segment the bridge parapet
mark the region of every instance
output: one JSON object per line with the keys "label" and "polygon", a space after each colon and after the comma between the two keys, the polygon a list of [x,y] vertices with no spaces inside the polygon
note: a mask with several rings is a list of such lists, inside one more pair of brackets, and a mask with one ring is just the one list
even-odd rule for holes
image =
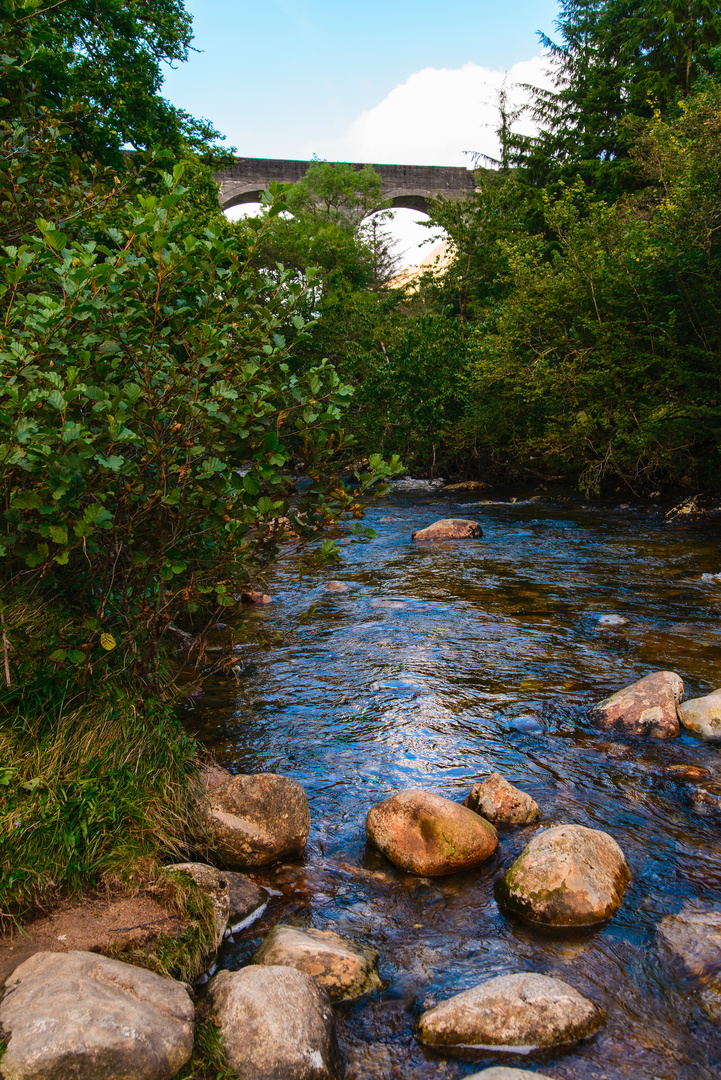
{"label": "bridge parapet", "polygon": [[[390,200],[392,207],[403,207],[426,212],[431,199],[440,196],[453,200],[466,197],[475,191],[475,180],[471,170],[460,167],[373,164],[372,168],[381,176],[383,199]],[[262,193],[271,182],[294,183],[303,178],[310,164],[310,161],[276,159],[238,158],[230,168],[214,174],[219,186],[219,200],[223,209],[259,200]],[[350,163],[360,170],[364,165],[360,163]]]}

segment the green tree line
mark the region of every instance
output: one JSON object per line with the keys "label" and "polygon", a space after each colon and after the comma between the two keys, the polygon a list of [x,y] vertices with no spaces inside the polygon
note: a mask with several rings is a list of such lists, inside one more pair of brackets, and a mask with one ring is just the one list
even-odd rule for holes
{"label": "green tree line", "polygon": [[[400,453],[409,468],[498,481],[570,482],[593,494],[620,484],[638,495],[676,486],[718,490],[721,370],[719,221],[721,213],[721,13],[710,2],[666,3],[619,0],[563,0],[554,39],[543,37],[553,78],[551,91],[528,89],[539,132],[533,139],[515,134],[506,95],[501,95],[498,131],[502,150],[496,167],[477,170],[477,195],[459,202],[436,201],[429,224],[442,227],[451,241],[452,265],[443,275],[429,273],[410,289],[387,288],[388,262],[355,219],[315,197],[312,213],[298,192],[294,221],[277,221],[268,253],[304,273],[305,229],[323,282],[316,296],[317,324],[296,355],[296,362],[313,363],[326,354],[355,389],[349,422],[363,449]],[[303,184],[306,200],[321,183],[347,184],[349,167],[315,163]]]}

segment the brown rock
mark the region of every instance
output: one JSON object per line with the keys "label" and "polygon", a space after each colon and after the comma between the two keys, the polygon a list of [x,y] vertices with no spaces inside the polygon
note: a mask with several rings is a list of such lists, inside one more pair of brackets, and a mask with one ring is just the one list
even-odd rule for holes
{"label": "brown rock", "polygon": [[229,897],[229,921],[231,932],[236,932],[255,921],[266,909],[268,901],[268,894],[266,890],[258,885],[247,876],[233,871],[223,871],[223,876],[228,883]]}
{"label": "brown rock", "polygon": [[497,899],[504,908],[532,923],[562,927],[587,926],[610,919],[620,905],[630,874],[623,852],[613,838],[605,832],[571,824],[564,824],[547,829],[536,835],[496,885]]}
{"label": "brown rock", "polygon": [[353,1001],[382,985],[377,971],[378,953],[374,949],[354,943],[333,932],[314,929],[303,930],[278,923],[267,936],[251,962],[257,964],[276,966],[289,966],[305,972],[324,988],[332,1001]]}
{"label": "brown rock", "polygon": [[200,771],[200,779],[206,789],[209,791],[229,781],[234,776],[228,770],[214,763],[201,766]]}
{"label": "brown rock", "polygon": [[689,798],[694,810],[702,816],[715,816],[721,813],[721,783],[710,781],[701,781],[687,789]]}
{"label": "brown rock", "polygon": [[679,706],[679,714],[681,723],[685,729],[705,740],[714,741],[721,739],[721,691],[714,691],[713,693],[704,697],[689,700]]}
{"label": "brown rock", "polygon": [[180,872],[190,877],[209,896],[213,908],[215,929],[214,949],[218,948],[222,942],[229,918],[229,892],[228,883],[224,875],[215,868],[201,863],[192,863],[171,864],[164,869],[171,871]]}
{"label": "brown rock", "polygon": [[460,492],[458,493],[480,491],[489,488],[490,484],[475,480],[469,480],[445,485],[441,489],[442,493]]}
{"label": "brown rock", "polygon": [[499,772],[493,772],[483,781],[474,785],[464,801],[464,805],[488,820],[495,823],[524,824],[536,821],[540,818],[540,809],[532,797],[512,785]]}
{"label": "brown rock", "polygon": [[418,790],[404,790],[373,806],[367,814],[366,831],[369,840],[377,847],[396,865],[414,874],[436,876],[473,868],[485,861],[495,852],[498,842],[496,831],[490,823],[468,809],[438,795]]}
{"label": "brown rock", "polygon": [[334,1012],[327,994],[304,972],[289,967],[251,966],[234,972],[224,971],[211,980],[208,991],[214,1018],[218,1022],[230,1065],[245,1080],[341,1080],[343,1069],[336,1041]]}
{"label": "brown rock", "polygon": [[301,784],[290,778],[269,773],[235,776],[231,781],[210,791],[210,814],[209,831],[211,835],[214,853],[224,866],[235,869],[266,865],[283,857],[300,855],[304,850],[310,827],[310,816],[307,798]]}
{"label": "brown rock", "polygon": [[634,684],[608,697],[592,708],[590,718],[595,725],[606,730],[612,729],[635,735],[646,735],[656,738],[669,738],[677,735],[679,731],[678,708],[683,698],[684,687],[682,679],[675,672],[663,671],[649,674]]}
{"label": "brown rock", "polygon": [[241,592],[241,602],[244,604],[269,604],[273,602],[271,596],[260,591]]}
{"label": "brown rock", "polygon": [[184,984],[94,953],[79,951],[64,953],[37,953],[18,967],[7,980],[0,1010],[0,1026],[8,1046],[0,1062],[0,1075],[6,1080],[164,1080],[174,1076],[192,1055],[195,1009]]}
{"label": "brown rock", "polygon": [[667,775],[674,779],[689,781],[697,781],[710,779],[712,774],[708,768],[696,765],[679,763],[675,763],[664,767],[663,772]]}
{"label": "brown rock", "polygon": [[698,910],[692,907],[686,907],[678,914],[663,918],[658,925],[657,933],[661,942],[687,974],[705,981],[710,977],[721,973],[721,911]]}
{"label": "brown rock", "polygon": [[418,1025],[418,1038],[421,1043],[451,1056],[472,1059],[494,1048],[528,1052],[534,1049],[557,1047],[572,1044],[595,1033],[605,1020],[604,1011],[564,981],[533,973],[522,973],[493,978],[438,1005],[423,1014]]}
{"label": "brown rock", "polygon": [[348,586],[344,583],[337,580],[333,580],[328,582],[325,587],[327,591],[336,592],[342,592],[347,590]]}
{"label": "brown rock", "polygon": [[483,533],[479,523],[471,520],[463,519],[442,519],[425,528],[412,533],[412,541],[433,541],[456,540],[482,537]]}

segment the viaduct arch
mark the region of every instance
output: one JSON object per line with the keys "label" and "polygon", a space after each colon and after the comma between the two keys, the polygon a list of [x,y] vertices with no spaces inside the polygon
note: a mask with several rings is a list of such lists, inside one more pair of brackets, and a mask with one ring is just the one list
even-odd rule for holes
{"label": "viaduct arch", "polygon": [[[393,207],[402,207],[427,213],[430,200],[440,195],[449,200],[462,199],[476,190],[472,171],[458,167],[373,164],[372,168],[382,177],[382,192],[384,200],[389,200]],[[237,158],[231,168],[214,174],[219,187],[219,200],[223,210],[246,203],[258,201],[270,182],[294,183],[304,176],[311,162],[296,160]],[[359,169],[364,167],[359,163],[352,163]]]}

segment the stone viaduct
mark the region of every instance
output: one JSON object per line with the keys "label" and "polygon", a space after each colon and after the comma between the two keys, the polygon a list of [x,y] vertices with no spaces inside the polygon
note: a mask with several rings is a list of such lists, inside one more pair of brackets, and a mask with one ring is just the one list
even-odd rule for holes
{"label": "stone viaduct", "polygon": [[[464,167],[449,167],[375,164],[371,167],[381,176],[383,183],[383,198],[390,201],[392,206],[427,212],[429,200],[439,195],[454,201],[475,192],[474,174]],[[214,174],[219,186],[220,206],[225,210],[244,203],[258,201],[270,182],[294,183],[303,177],[310,163],[306,161],[272,159],[238,158],[231,168]],[[362,164],[354,163],[357,168],[362,168]]]}

